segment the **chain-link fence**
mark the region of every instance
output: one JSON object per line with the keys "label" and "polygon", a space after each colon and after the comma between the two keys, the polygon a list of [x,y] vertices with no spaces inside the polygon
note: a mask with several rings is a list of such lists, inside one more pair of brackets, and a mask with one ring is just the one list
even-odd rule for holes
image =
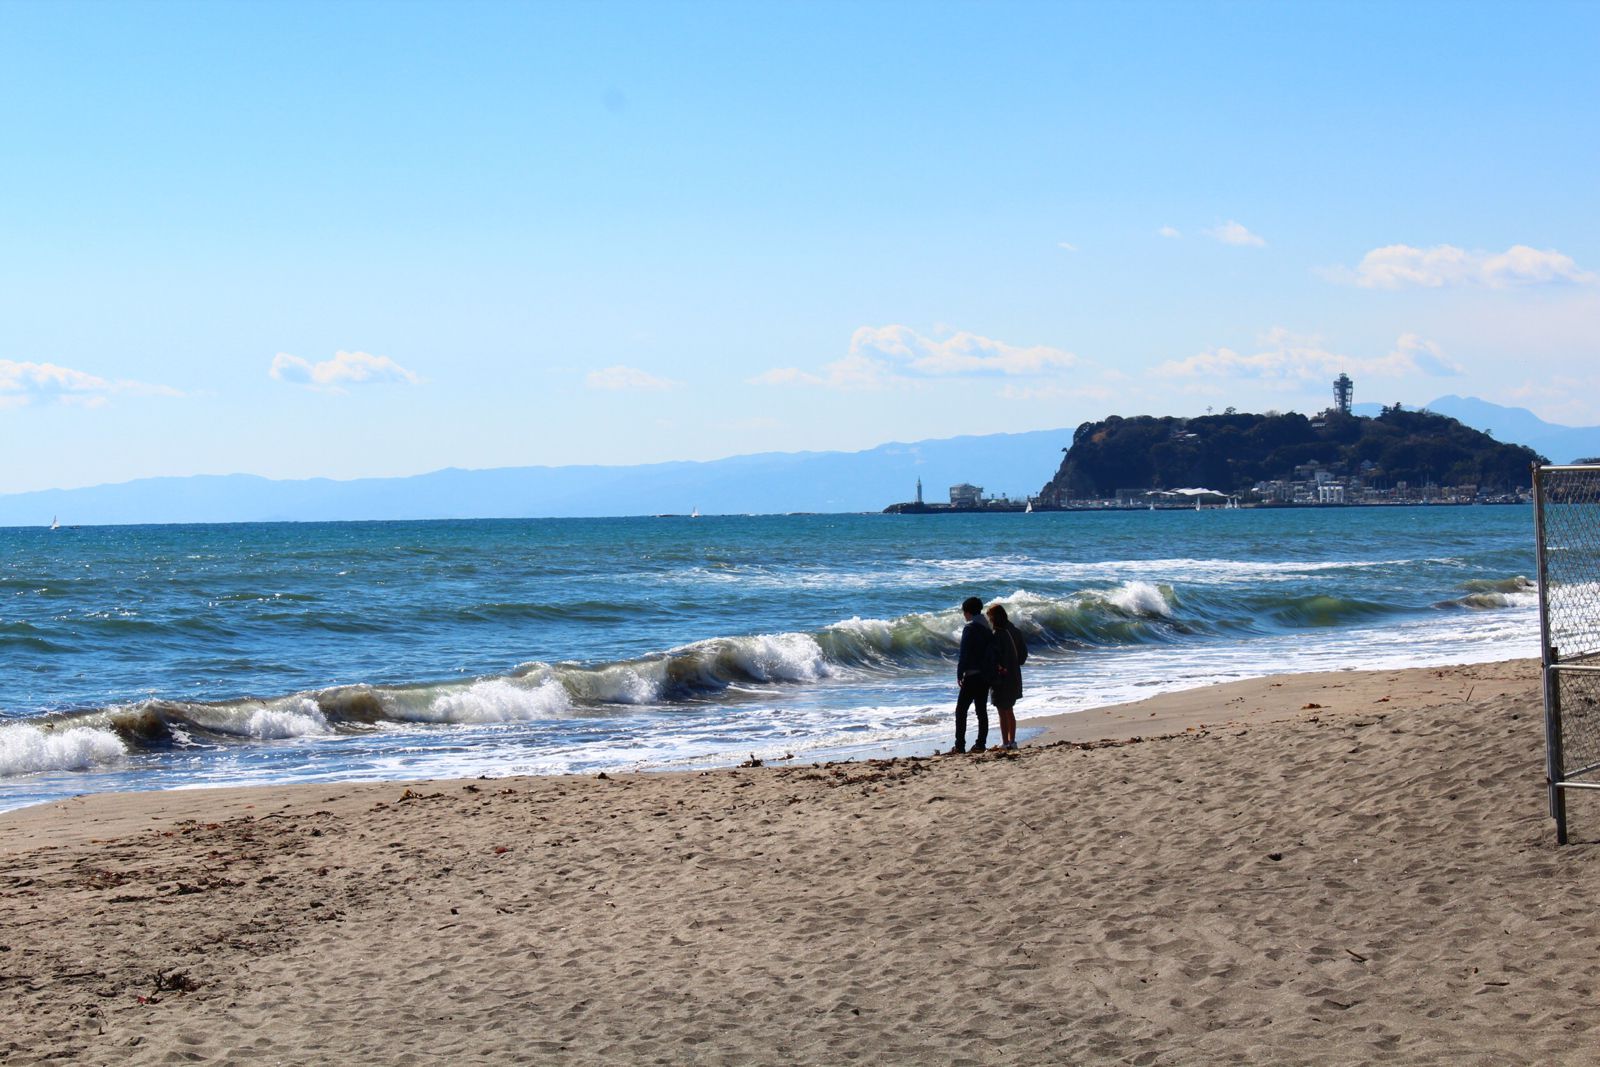
{"label": "chain-link fence", "polygon": [[1549,798],[1551,814],[1557,823],[1558,842],[1567,841],[1566,792],[1571,789],[1600,789],[1600,465],[1538,467],[1534,473]]}

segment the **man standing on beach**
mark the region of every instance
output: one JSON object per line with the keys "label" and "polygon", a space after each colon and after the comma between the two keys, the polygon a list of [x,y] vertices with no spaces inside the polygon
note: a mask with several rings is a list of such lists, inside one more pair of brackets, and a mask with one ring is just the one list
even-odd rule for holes
{"label": "man standing on beach", "polygon": [[976,597],[968,597],[961,606],[966,622],[961,638],[957,669],[959,692],[955,716],[955,743],[951,753],[967,752],[965,743],[968,707],[975,706],[978,728],[976,742],[970,751],[977,754],[985,751],[989,723],[987,701],[993,655],[993,635],[983,616],[983,603]]}

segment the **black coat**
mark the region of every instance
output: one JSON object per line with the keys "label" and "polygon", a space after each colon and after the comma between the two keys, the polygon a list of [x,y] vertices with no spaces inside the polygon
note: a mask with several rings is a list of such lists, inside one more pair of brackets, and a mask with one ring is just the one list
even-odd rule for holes
{"label": "black coat", "polygon": [[1021,666],[1026,657],[1026,647],[1024,639],[1014,626],[1007,624],[998,628],[994,635],[995,666],[991,684],[991,699],[998,704],[1015,703],[1022,695],[1022,683]]}
{"label": "black coat", "polygon": [[991,676],[994,664],[993,633],[980,615],[967,622],[962,633],[957,668],[958,683],[970,680],[988,682]]}

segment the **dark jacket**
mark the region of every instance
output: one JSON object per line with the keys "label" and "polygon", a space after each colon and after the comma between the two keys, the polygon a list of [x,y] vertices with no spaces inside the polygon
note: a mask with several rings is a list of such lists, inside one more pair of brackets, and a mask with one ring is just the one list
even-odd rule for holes
{"label": "dark jacket", "polygon": [[1013,625],[1005,624],[994,633],[995,666],[991,684],[992,699],[997,704],[1007,704],[1016,702],[1022,695],[1021,665],[1026,659],[1026,643],[1020,632]]}
{"label": "dark jacket", "polygon": [[957,669],[957,682],[966,682],[970,677],[975,681],[987,682],[991,676],[994,660],[993,633],[982,617],[978,616],[966,623],[961,638]]}

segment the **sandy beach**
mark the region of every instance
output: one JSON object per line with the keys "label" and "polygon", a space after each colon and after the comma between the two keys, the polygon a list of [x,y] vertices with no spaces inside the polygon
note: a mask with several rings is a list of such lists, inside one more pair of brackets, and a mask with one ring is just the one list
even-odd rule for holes
{"label": "sandy beach", "polygon": [[707,773],[310,786],[92,796],[0,816],[0,982],[9,1008],[0,1053],[6,1063],[633,1063],[1592,1063],[1600,1049],[1600,799],[1571,803],[1572,846],[1557,848],[1545,805],[1537,663],[1520,661],[1465,667],[1270,677],[1060,717],[1019,753],[732,769]]}

